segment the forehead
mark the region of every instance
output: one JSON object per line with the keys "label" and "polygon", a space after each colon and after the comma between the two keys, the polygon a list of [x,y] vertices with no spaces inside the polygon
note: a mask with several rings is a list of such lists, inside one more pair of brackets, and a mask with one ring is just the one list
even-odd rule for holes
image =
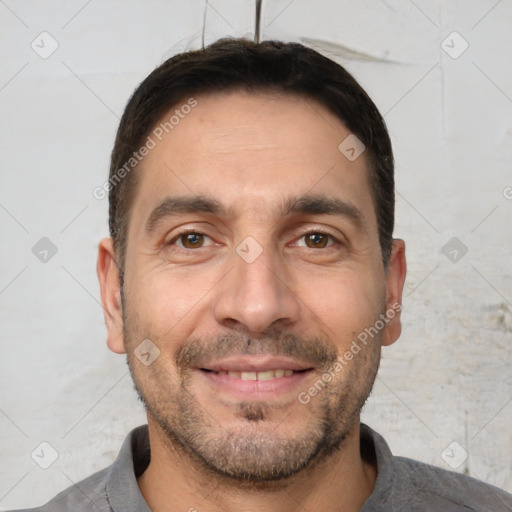
{"label": "forehead", "polygon": [[372,218],[373,210],[368,175],[368,159],[364,153],[352,162],[339,151],[339,146],[351,133],[339,119],[316,101],[295,95],[241,92],[241,91],[196,96],[197,105],[191,109],[181,107],[187,103],[188,97],[164,116],[151,135],[156,144],[139,166],[138,188],[132,210],[134,220],[146,215],[169,195],[206,195],[216,198],[234,214],[270,212],[279,209],[286,198],[311,193],[332,196],[358,204],[364,216]]}

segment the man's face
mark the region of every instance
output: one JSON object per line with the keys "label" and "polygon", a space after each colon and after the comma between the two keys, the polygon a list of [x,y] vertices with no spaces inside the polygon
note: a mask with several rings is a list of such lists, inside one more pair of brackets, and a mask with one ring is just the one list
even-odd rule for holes
{"label": "man's face", "polygon": [[[260,481],[284,478],[334,451],[357,423],[359,412],[372,387],[379,362],[381,343],[391,343],[398,335],[397,318],[375,336],[340,370],[333,371],[335,359],[344,355],[360,332],[373,325],[402,291],[393,263],[386,275],[381,260],[376,218],[368,177],[368,159],[364,153],[352,162],[337,147],[350,133],[342,123],[318,103],[293,96],[271,96],[234,92],[196,97],[199,104],[154,147],[138,169],[138,188],[130,215],[124,283],[123,340],[110,334],[109,345],[118,352],[123,341],[134,381],[147,409],[149,418],[173,444],[209,470],[239,479]],[[332,376],[308,403],[300,399],[330,369]],[[147,338],[145,361],[159,354],[149,366],[136,357],[137,347]],[[332,211],[317,199],[338,202]],[[175,207],[195,198],[190,207]]]}

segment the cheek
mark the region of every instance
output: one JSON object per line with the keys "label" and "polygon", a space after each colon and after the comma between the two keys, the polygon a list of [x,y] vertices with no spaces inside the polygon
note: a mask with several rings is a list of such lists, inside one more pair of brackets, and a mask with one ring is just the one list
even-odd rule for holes
{"label": "cheek", "polygon": [[214,272],[205,272],[198,269],[194,271],[181,269],[158,268],[144,273],[135,275],[130,283],[127,283],[127,288],[130,292],[130,309],[139,320],[139,324],[149,328],[153,335],[164,335],[172,330],[174,336],[180,331],[189,330],[186,326],[196,318],[198,312],[202,311],[210,298],[209,293],[215,285],[218,280]]}
{"label": "cheek", "polygon": [[374,276],[366,275],[357,272],[346,271],[313,277],[309,276],[308,283],[303,283],[301,288],[300,297],[306,306],[306,310],[310,310],[319,318],[326,329],[326,335],[337,344],[350,343],[353,338],[367,327],[373,324],[381,312],[384,295],[384,288]]}

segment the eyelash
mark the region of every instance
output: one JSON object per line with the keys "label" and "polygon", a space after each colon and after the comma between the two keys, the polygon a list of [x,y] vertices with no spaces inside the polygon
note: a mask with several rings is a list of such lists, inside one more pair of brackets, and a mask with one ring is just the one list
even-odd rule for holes
{"label": "eyelash", "polygon": [[[340,242],[334,235],[327,231],[320,229],[311,229],[300,234],[299,240],[303,238],[308,235],[317,234],[326,236],[331,238],[334,244],[332,244],[320,249],[326,249],[331,248],[336,245],[340,243]],[[188,229],[183,231],[179,233],[170,240],[166,245],[171,246],[175,244],[179,240],[186,235],[191,234],[201,235],[211,239],[208,235],[197,230],[192,229]],[[196,249],[190,249],[178,246],[180,250],[187,251],[191,251],[204,248],[205,247],[200,247]],[[307,249],[318,250],[314,248],[306,247]]]}

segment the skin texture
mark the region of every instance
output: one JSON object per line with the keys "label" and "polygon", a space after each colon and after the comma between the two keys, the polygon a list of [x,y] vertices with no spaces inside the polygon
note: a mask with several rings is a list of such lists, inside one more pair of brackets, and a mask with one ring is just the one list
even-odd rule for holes
{"label": "skin texture", "polygon": [[[377,470],[359,452],[359,412],[373,385],[380,358],[381,346],[393,343],[401,333],[399,312],[338,371],[331,371],[359,334],[376,323],[381,314],[400,303],[405,276],[405,251],[403,242],[395,239],[388,269],[383,268],[365,153],[351,162],[337,148],[350,133],[343,123],[316,102],[293,96],[232,92],[197,97],[198,105],[145,158],[138,169],[140,183],[130,215],[123,301],[111,238],[100,241],[98,271],[111,351],[126,353],[135,386],[147,409],[152,455],[151,464],[137,482],[153,512],[196,509],[200,511],[263,510],[293,511],[299,502],[306,510],[358,511],[372,492]],[[224,387],[201,368],[231,356],[243,356],[244,361],[262,361],[271,356],[286,358],[307,369],[294,384],[275,392],[251,393]],[[148,232],[145,225],[152,212],[166,197],[208,195],[227,208],[227,216],[201,212],[166,215]],[[279,207],[287,198],[306,194],[341,199],[360,211],[360,223],[347,216],[305,213],[287,215]],[[161,351],[148,367],[134,355],[138,345],[147,338]],[[300,392],[306,392],[330,369],[333,377],[306,405],[297,399]],[[250,264],[235,249],[250,236],[262,252]],[[202,235],[180,236],[185,229]]]}

